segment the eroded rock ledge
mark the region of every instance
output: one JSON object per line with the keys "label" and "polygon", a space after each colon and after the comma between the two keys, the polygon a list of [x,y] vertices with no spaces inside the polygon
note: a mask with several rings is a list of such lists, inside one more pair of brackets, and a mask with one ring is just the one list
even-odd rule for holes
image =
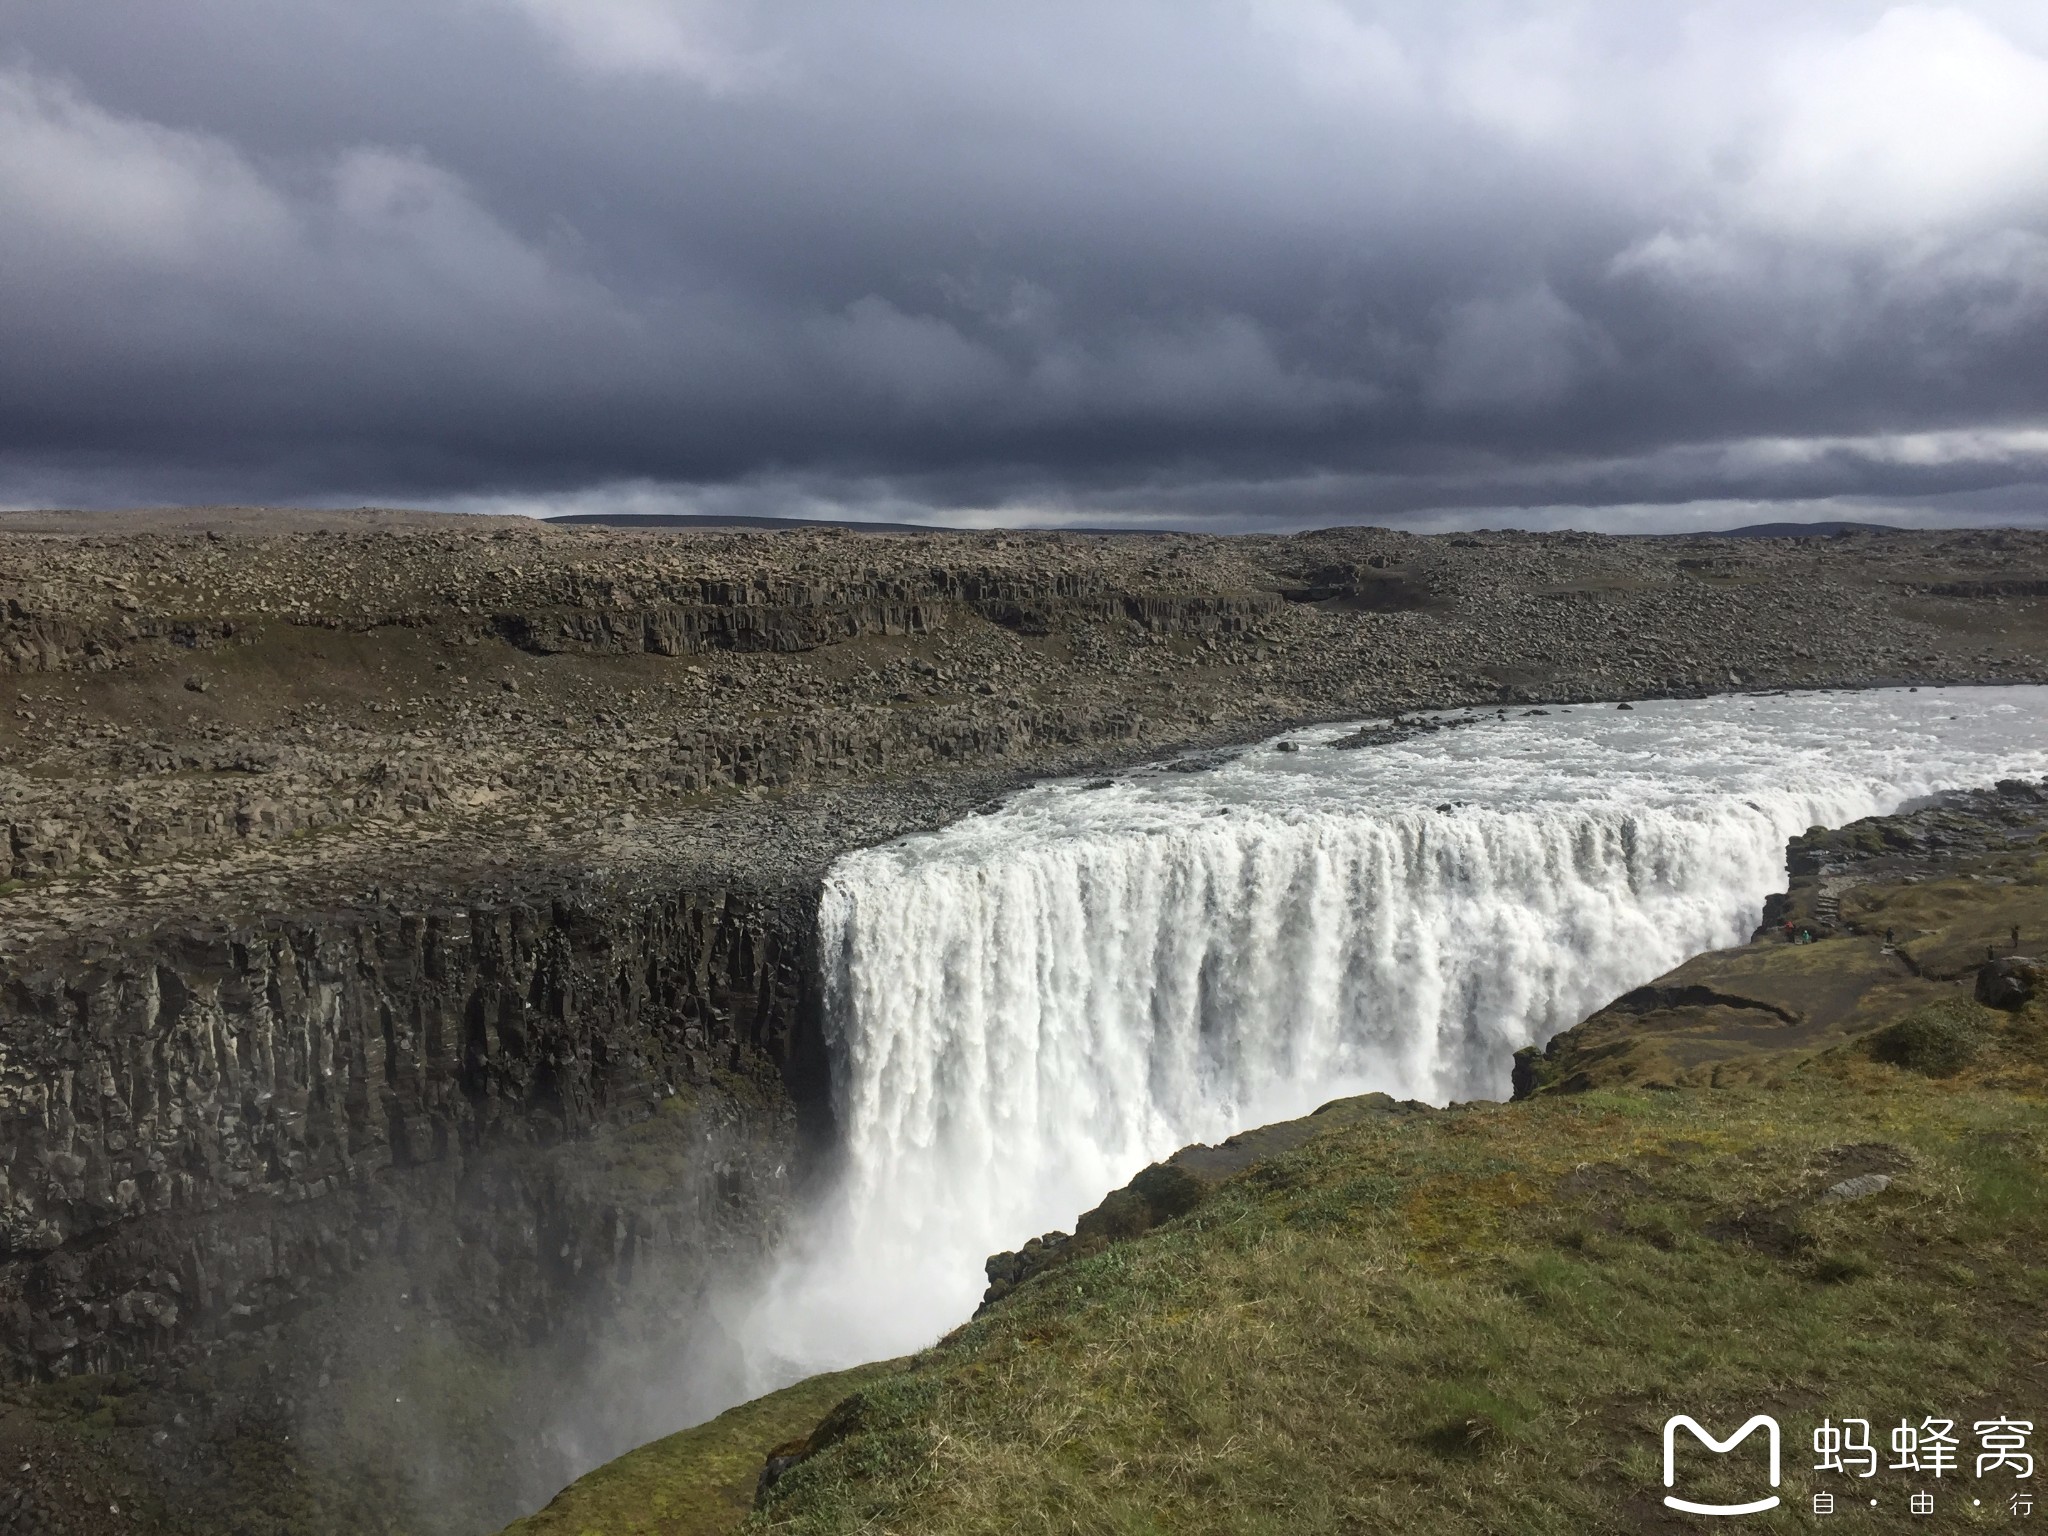
{"label": "eroded rock ledge", "polygon": [[1954,1034],[1944,1010],[1969,1001],[2011,1011],[2034,998],[2048,941],[2048,783],[2010,780],[1991,788],[1954,793],[1909,812],[1808,831],[1788,844],[1789,889],[1767,900],[1763,921],[1749,945],[1697,956],[1655,983],[1631,992],[1547,1044],[1517,1053],[1514,1080],[1516,1097],[1624,1084],[1663,1087],[1742,1082],[1780,1070],[1788,1055],[1840,1047],[1909,1020],[1901,1040]]}

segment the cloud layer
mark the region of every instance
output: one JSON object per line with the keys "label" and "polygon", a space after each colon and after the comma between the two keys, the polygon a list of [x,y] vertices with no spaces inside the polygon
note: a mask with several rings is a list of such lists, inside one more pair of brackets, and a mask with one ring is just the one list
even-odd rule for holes
{"label": "cloud layer", "polygon": [[1322,0],[748,5],[699,0],[363,0],[344,6],[15,0],[0,39],[0,503],[378,500],[501,508],[617,507],[1247,526],[1395,519],[1665,526],[1781,513],[2048,521],[2048,15],[2036,4],[1878,5],[1846,0],[1698,0],[1658,7],[1464,0],[1429,7]]}

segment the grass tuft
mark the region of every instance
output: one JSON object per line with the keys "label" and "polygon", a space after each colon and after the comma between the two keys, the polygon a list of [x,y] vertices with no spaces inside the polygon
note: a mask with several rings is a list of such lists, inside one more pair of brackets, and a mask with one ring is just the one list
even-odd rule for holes
{"label": "grass tuft", "polygon": [[1868,1052],[1874,1060],[1916,1071],[1935,1078],[1952,1078],[1975,1059],[1984,1043],[1989,1021],[1987,1011],[1969,999],[1951,999],[1927,1005],[1869,1035]]}
{"label": "grass tuft", "polygon": [[1824,1284],[1841,1285],[1869,1278],[1875,1271],[1875,1266],[1868,1256],[1855,1250],[1820,1254],[1815,1257],[1809,1268],[1813,1278]]}

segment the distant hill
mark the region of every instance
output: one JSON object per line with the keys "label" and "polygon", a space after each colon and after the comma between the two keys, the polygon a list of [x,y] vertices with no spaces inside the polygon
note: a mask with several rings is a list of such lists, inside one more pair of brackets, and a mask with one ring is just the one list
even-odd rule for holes
{"label": "distant hill", "polygon": [[785,530],[836,528],[857,532],[903,534],[930,533],[970,533],[1059,532],[1098,536],[1159,535],[1175,531],[1166,529],[1077,527],[975,529],[944,525],[838,519],[698,514],[592,514],[562,514],[544,519],[551,524],[593,525],[617,528],[671,528]]}
{"label": "distant hill", "polygon": [[[588,513],[557,515],[544,520],[552,524],[602,526],[616,528],[676,528],[780,530],[838,528],[856,532],[897,534],[999,532],[1061,532],[1097,536],[1157,536],[1173,533],[1172,529],[1087,527],[976,529],[947,525],[837,519],[701,514],[630,514]],[[1792,538],[1831,537],[1854,533],[1884,533],[1909,531],[1896,525],[1839,521],[1758,523],[1730,529],[1688,531],[1649,535],[1653,537],[1689,537]]]}
{"label": "distant hill", "polygon": [[1901,526],[1848,521],[1788,522],[1754,524],[1713,532],[1682,535],[1689,537],[1732,537],[1765,538],[1830,537],[1856,533],[1888,533],[1909,531]]}
{"label": "distant hill", "polygon": [[867,532],[910,533],[970,531],[956,528],[892,522],[861,522],[846,520],[703,514],[622,514],[588,513],[556,515],[543,519],[550,524],[590,525],[620,528],[647,528],[670,527],[687,528],[812,529],[834,527]]}

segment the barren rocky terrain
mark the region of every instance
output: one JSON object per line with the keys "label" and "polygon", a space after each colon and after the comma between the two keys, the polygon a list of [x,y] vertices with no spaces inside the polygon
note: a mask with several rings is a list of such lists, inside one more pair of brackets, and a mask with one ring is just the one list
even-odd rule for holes
{"label": "barren rocky terrain", "polygon": [[[36,1465],[37,1530],[478,1529],[536,1504],[593,1452],[550,1440],[543,1392],[651,1287],[685,1295],[720,1263],[761,1249],[830,1135],[809,953],[815,881],[837,852],[964,814],[1033,775],[1085,771],[1317,721],[1461,706],[1787,687],[2048,680],[2048,536],[2008,531],[1763,540],[1341,530],[1285,538],[637,531],[373,512],[318,514],[219,509],[180,513],[0,515],[0,1377],[0,1460]],[[596,1451],[646,1438],[639,1383],[593,1386],[621,1406]],[[427,1487],[392,1452],[432,1442],[445,1450]]]}
{"label": "barren rocky terrain", "polygon": [[772,805],[796,836],[743,838],[744,864],[810,859],[922,818],[917,802],[842,792],[924,779],[999,779],[1278,729],[1289,722],[1462,704],[1904,681],[2038,681],[2048,663],[2048,536],[2010,531],[1804,539],[1640,539],[1499,533],[1426,538],[1364,528],[1290,537],[639,532],[391,514],[11,515],[0,520],[0,882],[34,883],[37,899],[8,914],[9,951],[97,922],[233,907],[263,912],[310,895],[360,897],[410,879],[576,858],[724,858],[733,807]]}

